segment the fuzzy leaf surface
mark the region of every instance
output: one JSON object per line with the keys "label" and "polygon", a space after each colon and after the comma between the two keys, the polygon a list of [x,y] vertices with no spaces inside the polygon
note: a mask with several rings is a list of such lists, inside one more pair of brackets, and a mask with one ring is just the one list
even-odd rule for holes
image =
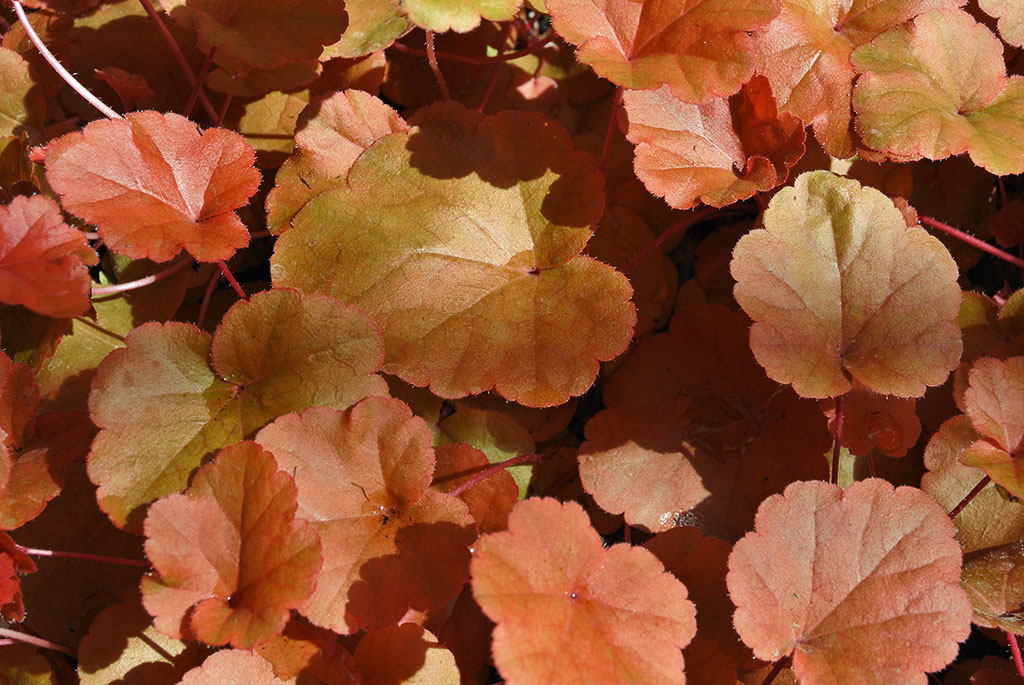
{"label": "fuzzy leaf surface", "polygon": [[458,397],[494,388],[506,398],[531,406],[554,406],[584,392],[594,381],[600,361],[611,359],[627,347],[636,318],[628,281],[613,269],[580,254],[603,210],[602,178],[592,157],[574,149],[563,128],[539,115],[508,111],[487,118],[454,103],[440,103],[421,112],[411,132],[386,135],[363,153],[349,171],[348,185],[323,192],[303,208],[277,243],[270,267],[274,283],[329,294],[365,308],[380,325],[385,337],[385,371],[444,397]]}
{"label": "fuzzy leaf surface", "polygon": [[469,548],[476,538],[474,522],[465,505],[456,498],[428,489],[435,462],[429,429],[403,402],[392,398],[369,397],[346,412],[319,407],[281,417],[258,433],[257,441],[275,454],[282,470],[293,474],[298,488],[299,516],[312,524],[323,540],[325,565],[317,577],[316,591],[298,610],[315,624],[346,635],[364,628],[375,630],[396,622],[411,608],[421,611],[435,608],[456,596],[468,576]]}
{"label": "fuzzy leaf surface", "polygon": [[976,361],[969,374],[969,386],[965,393],[966,412],[974,428],[982,437],[967,447],[960,458],[962,464],[981,468],[997,483],[1018,497],[1024,496],[1024,464],[1019,457],[1024,439],[1024,357],[1013,357],[1004,361],[989,357]]}
{"label": "fuzzy leaf surface", "polygon": [[182,679],[179,685],[222,685],[230,682],[269,685],[297,685],[297,679],[281,679],[275,676],[271,663],[254,652],[234,649],[219,650],[211,655],[199,666],[188,671]]}
{"label": "fuzzy leaf surface", "polygon": [[1005,42],[1018,47],[1024,47],[1024,5],[1014,0],[979,0],[979,7],[988,14],[999,19],[998,28],[1000,35]]}
{"label": "fuzzy leaf surface", "polygon": [[402,12],[416,25],[430,31],[441,33],[449,31],[464,33],[472,30],[478,26],[483,18],[493,21],[504,21],[513,17],[523,0],[462,0],[455,2],[448,0],[403,0],[401,4]]}
{"label": "fuzzy leaf surface", "polygon": [[174,637],[193,636],[211,645],[230,645],[247,650],[282,631],[291,611],[311,594],[322,561],[320,539],[308,522],[296,519],[296,487],[289,475],[279,469],[272,455],[253,442],[242,442],[221,451],[212,463],[199,468],[188,491],[161,499],[150,508],[145,521],[146,553],[156,570],[142,579],[142,605],[155,617],[154,624],[161,632]]}
{"label": "fuzzy leaf surface", "polygon": [[16,52],[5,47],[0,47],[0,74],[5,85],[0,94],[0,137],[15,136],[22,132],[26,132],[41,125],[46,111],[46,103],[42,90],[33,75],[29,63]]}
{"label": "fuzzy leaf surface", "polygon": [[870,187],[862,187],[858,182],[822,171],[805,173],[773,198],[764,217],[765,228],[752,231],[737,242],[730,268],[737,282],[734,292],[737,301],[755,322],[750,331],[750,346],[769,376],[777,381],[792,384],[798,395],[820,398],[841,395],[852,386],[846,372],[877,393],[909,397],[923,396],[926,387],[942,384],[958,363],[962,348],[960,330],[954,321],[960,306],[957,267],[942,244],[919,227],[908,228],[901,213],[885,195]]}
{"label": "fuzzy leaf surface", "polygon": [[233,210],[245,205],[260,183],[260,174],[254,167],[254,151],[238,133],[217,127],[200,133],[195,124],[177,114],[146,111],[130,113],[125,119],[94,121],[78,132],[69,133],[51,142],[46,149],[46,179],[60,196],[64,209],[95,225],[107,246],[129,257],[168,261],[184,249],[199,261],[226,260],[249,242],[249,232]]}
{"label": "fuzzy leaf surface", "polygon": [[193,469],[207,456],[250,435],[279,415],[311,406],[348,407],[366,396],[386,393],[386,384],[376,373],[382,358],[380,334],[366,313],[322,295],[304,296],[293,290],[277,289],[255,295],[247,302],[236,304],[224,317],[213,338],[193,326],[176,322],[138,326],[126,338],[126,347],[111,352],[99,367],[90,398],[90,415],[100,429],[89,456],[89,476],[99,485],[98,500],[116,525],[138,531],[145,506],[159,497],[184,490]]}
{"label": "fuzzy leaf surface", "polygon": [[[783,494],[769,497],[758,511],[755,528],[736,544],[729,559],[728,588],[737,610],[733,620],[739,635],[759,659],[773,661],[791,653],[797,678],[805,682],[878,682],[927,683],[925,672],[939,670],[953,660],[970,629],[971,606],[959,584],[961,555],[952,523],[934,500],[915,488],[894,486],[877,478],[854,483],[846,491],[825,482],[794,482]],[[866,652],[855,647],[864,644],[887,646]]]}
{"label": "fuzzy leaf surface", "polygon": [[521,500],[510,514],[508,531],[485,535],[479,540],[471,567],[473,591],[482,609],[495,623],[493,651],[497,668],[508,681],[580,683],[595,682],[684,682],[681,650],[696,634],[695,611],[684,586],[670,574],[650,551],[622,544],[605,549],[582,507],[574,502],[562,503],[549,498]]}

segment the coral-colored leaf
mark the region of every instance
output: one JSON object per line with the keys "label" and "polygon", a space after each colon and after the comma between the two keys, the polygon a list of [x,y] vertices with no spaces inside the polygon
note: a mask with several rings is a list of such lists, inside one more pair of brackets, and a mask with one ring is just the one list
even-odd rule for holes
{"label": "coral-colored leaf", "polygon": [[977,360],[969,374],[970,385],[965,393],[966,412],[974,428],[983,437],[966,448],[960,459],[962,464],[980,467],[997,483],[1019,497],[1024,497],[1024,460],[1020,459],[1024,438],[1024,357],[1013,357],[1004,361],[988,357]]}
{"label": "coral-colored leaf", "polygon": [[675,97],[684,102],[700,103],[713,97],[732,95],[753,74],[755,59],[751,32],[769,22],[779,11],[778,0],[648,0],[642,3],[630,0],[547,0],[546,5],[558,34],[579,47],[576,59],[593,67],[596,73],[626,88],[651,89],[667,84]]}
{"label": "coral-colored leaf", "polygon": [[[861,456],[867,455],[876,447],[882,454],[892,457],[903,457],[917,441],[921,433],[921,422],[916,413],[916,403],[914,399],[881,395],[872,391],[855,381],[852,387],[843,397],[843,422],[842,445],[848,448],[851,454]],[[821,400],[822,408],[829,420],[829,430],[835,435],[835,409],[833,400]]]}
{"label": "coral-colored leaf", "polygon": [[91,419],[100,429],[89,457],[90,476],[99,486],[98,499],[115,524],[137,531],[146,505],[159,497],[184,490],[193,469],[208,455],[251,434],[281,414],[317,405],[347,408],[365,396],[386,393],[386,383],[374,374],[383,358],[379,332],[366,313],[325,296],[303,296],[294,290],[274,289],[235,305],[224,317],[213,338],[189,325],[178,323],[140,325],[126,337],[126,347],[110,353],[99,367],[90,398]]}
{"label": "coral-colored leaf", "polygon": [[1024,152],[1010,141],[1024,139],[1024,76],[1006,77],[1000,40],[965,12],[958,10],[939,10],[922,14],[907,25],[894,28],[853,52],[852,60],[860,75],[852,102],[858,114],[856,127],[865,144],[902,161],[922,158],[939,159],[968,151],[974,163],[998,175],[1024,172]]}
{"label": "coral-colored leaf", "polygon": [[199,133],[195,124],[177,114],[147,111],[130,113],[125,119],[94,121],[78,132],[69,133],[51,142],[46,149],[46,177],[68,211],[97,226],[106,246],[130,257],[167,261],[184,249],[201,261],[224,260],[249,243],[249,233],[233,210],[244,205],[259,186],[260,174],[253,168],[254,152],[236,132],[218,128]]}
{"label": "coral-colored leaf", "polygon": [[57,204],[43,195],[28,197],[18,196],[5,206],[0,206],[0,301],[10,304],[24,305],[37,312],[52,317],[71,317],[83,314],[89,307],[90,279],[87,266],[97,263],[97,256],[88,245],[82,233],[66,224]]}
{"label": "coral-colored leaf", "polygon": [[[509,513],[519,497],[519,489],[513,477],[506,469],[474,485],[458,495],[467,505],[471,514],[477,523],[478,530],[482,533],[506,529]],[[432,487],[441,492],[449,492],[492,465],[484,453],[468,444],[455,442],[438,446],[435,450],[436,463]]]}
{"label": "coral-colored leaf", "polygon": [[269,3],[258,0],[160,0],[160,4],[179,23],[196,30],[199,48],[204,54],[216,47],[219,54],[231,61],[263,69],[278,67],[287,63],[319,58],[324,46],[336,42],[348,25],[343,3],[332,0],[279,0]]}
{"label": "coral-colored leaf", "polygon": [[450,30],[463,33],[473,30],[480,24],[482,18],[494,21],[504,21],[511,18],[522,3],[522,0],[461,0],[455,3],[448,0],[401,0],[401,10],[413,23],[427,30],[442,33]]}
{"label": "coral-colored leaf", "polygon": [[682,649],[696,633],[693,604],[687,599],[686,588],[647,550],[622,544],[605,549],[581,505],[546,498],[519,501],[509,519],[509,531],[484,535],[477,545],[471,568],[474,595],[485,613],[497,624],[492,638],[495,663],[502,675],[510,682],[640,682],[683,683]]}
{"label": "coral-colored leaf", "polygon": [[940,7],[959,7],[965,0],[901,0],[897,2],[879,2],[875,0],[781,0],[782,9],[778,17],[757,34],[758,52],[758,71],[767,76],[782,111],[790,113],[813,125],[816,136],[831,156],[843,158],[855,153],[855,143],[851,133],[851,96],[855,74],[850,56],[854,49],[893,27],[898,26],[922,12]]}
{"label": "coral-colored leaf", "polygon": [[332,188],[308,203],[277,243],[270,267],[275,284],[330,294],[367,309],[385,332],[386,371],[444,397],[458,397],[494,388],[505,397],[530,406],[553,406],[585,391],[593,382],[601,360],[611,359],[627,347],[636,317],[627,280],[609,267],[579,255],[602,211],[601,176],[592,157],[573,149],[564,129],[539,115],[510,111],[486,118],[453,103],[441,103],[421,112],[412,132],[387,135],[364,152],[350,169],[347,186]]}
{"label": "coral-colored leaf", "polygon": [[432,683],[455,683],[460,681],[459,673],[453,654],[446,648],[439,644],[436,637],[420,626],[412,623],[405,623],[366,633],[353,653],[364,683],[404,683],[428,685]]}
{"label": "coral-colored leaf", "polygon": [[666,85],[652,91],[625,91],[623,101],[629,118],[628,139],[636,145],[635,168],[637,175],[652,193],[665,198],[670,206],[680,209],[690,208],[701,202],[719,208],[784,183],[789,170],[802,155],[805,133],[802,121],[791,115],[779,115],[767,81],[763,76],[755,76],[740,92],[728,98],[716,98],[699,105],[687,104],[673,97]]}
{"label": "coral-colored leaf", "polygon": [[311,199],[331,186],[344,184],[349,170],[359,155],[375,141],[390,133],[408,130],[408,126],[394,110],[378,99],[360,90],[348,90],[331,95],[324,100],[313,103],[304,110],[296,125],[295,143],[297,150],[278,170],[274,187],[267,196],[267,226],[275,234],[287,228],[295,214]]}
{"label": "coral-colored leaf", "polygon": [[111,86],[123,103],[125,111],[141,109],[140,104],[151,102],[156,99],[156,94],[149,86],[144,76],[126,71],[117,67],[109,67],[96,71],[96,77]]}
{"label": "coral-colored leaf", "polygon": [[346,412],[319,407],[283,416],[257,434],[257,441],[273,452],[283,470],[294,475],[298,490],[299,516],[311,522],[323,540],[325,564],[317,579],[316,591],[298,610],[315,624],[342,633],[353,633],[361,628],[378,629],[398,621],[409,608],[423,611],[437,607],[457,595],[468,574],[469,549],[476,537],[473,520],[461,500],[428,489],[434,464],[429,428],[403,402],[392,398],[369,397]]}
{"label": "coral-colored leaf", "polygon": [[1024,47],[1024,5],[1014,0],[979,0],[979,7],[988,14],[999,19],[998,28],[1000,35],[1006,43],[1020,47]]}
{"label": "coral-colored leaf", "polygon": [[285,627],[284,632],[259,645],[255,651],[272,664],[275,675],[282,679],[291,679],[300,676],[304,678],[317,678],[324,683],[335,684],[359,683],[358,670],[352,655],[341,643],[341,637],[333,632],[314,626],[301,617],[293,616]]}
{"label": "coral-colored leaf", "polygon": [[[727,583],[737,609],[734,620],[738,633],[758,658],[773,661],[792,653],[795,673],[801,682],[881,682],[926,683],[925,672],[941,669],[957,655],[958,643],[970,633],[970,601],[958,585],[962,553],[954,538],[954,527],[942,509],[929,497],[915,488],[893,486],[882,480],[872,479],[855,483],[844,492],[837,486],[821,482],[793,483],[783,494],[769,497],[758,511],[755,530],[738,542],[730,556]],[[878,645],[879,649],[863,649],[863,645]]]}
{"label": "coral-colored leaf", "polygon": [[927,386],[941,385],[958,362],[962,347],[959,328],[954,321],[960,307],[957,266],[939,241],[918,227],[908,228],[900,211],[879,191],[823,171],[801,174],[793,187],[782,190],[772,199],[764,218],[765,226],[744,236],[736,246],[730,270],[737,281],[734,296],[753,321],[749,344],[771,379],[790,384],[804,397],[840,396],[852,386],[846,372],[876,392],[907,397],[922,396]]}
{"label": "coral-colored leaf", "polygon": [[201,665],[187,672],[180,682],[180,685],[223,685],[227,683],[239,683],[267,685],[296,685],[296,679],[281,680],[275,676],[270,662],[253,652],[233,649],[224,649],[216,652],[207,658]]}
{"label": "coral-colored leaf", "polygon": [[0,617],[9,622],[19,622],[24,619],[25,613],[19,575],[35,572],[36,567],[32,559],[19,548],[7,533],[0,531]]}
{"label": "coral-colored leaf", "polygon": [[186,494],[169,496],[151,505],[145,521],[146,552],[156,571],[142,579],[142,601],[160,631],[173,637],[194,636],[209,644],[248,649],[282,631],[291,611],[311,594],[322,559],[319,537],[307,522],[295,519],[297,489],[292,479],[277,466],[273,456],[254,443],[243,442],[221,451],[213,462],[200,468]]}

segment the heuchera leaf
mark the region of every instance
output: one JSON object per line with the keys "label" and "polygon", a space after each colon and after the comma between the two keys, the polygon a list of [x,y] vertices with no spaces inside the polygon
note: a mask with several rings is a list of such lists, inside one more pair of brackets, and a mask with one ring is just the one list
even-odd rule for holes
{"label": "heuchera leaf", "polygon": [[357,646],[353,654],[364,683],[451,683],[460,682],[460,675],[452,652],[438,643],[437,637],[412,622],[366,633]]}
{"label": "heuchera leaf", "polygon": [[782,111],[790,113],[813,125],[816,136],[830,155],[840,158],[848,157],[856,151],[851,124],[851,96],[855,74],[849,55],[854,49],[893,27],[898,26],[924,11],[944,7],[959,7],[965,0],[901,0],[894,2],[880,2],[876,0],[781,0],[781,14],[757,33],[758,72],[767,76]]}
{"label": "heuchera leaf", "polygon": [[737,282],[734,292],[737,301],[755,322],[750,331],[750,346],[771,379],[791,384],[799,395],[818,398],[841,395],[852,386],[847,373],[875,392],[906,397],[922,396],[927,386],[941,385],[959,360],[962,347],[959,328],[954,321],[960,305],[957,267],[942,244],[919,227],[908,228],[900,211],[880,191],[824,171],[804,173],[773,198],[764,216],[765,228],[752,231],[737,242],[730,269]]}
{"label": "heuchera leaf", "polygon": [[854,483],[846,491],[821,481],[790,484],[783,495],[770,496],[758,511],[755,529],[736,544],[729,559],[728,588],[737,609],[734,619],[736,629],[757,658],[772,661],[792,653],[794,671],[801,682],[879,682],[926,683],[925,671],[936,671],[952,661],[970,629],[971,606],[959,584],[961,554],[952,523],[934,500],[915,488],[893,486],[877,478]]}
{"label": "heuchera leaf", "polygon": [[649,0],[641,3],[634,0],[549,0],[545,3],[559,36],[579,47],[576,59],[593,67],[596,73],[621,86],[634,89],[654,89],[666,84],[677,99],[698,104],[713,97],[732,95],[754,73],[754,43],[751,32],[769,22],[779,11],[779,0]]}
{"label": "heuchera leaf", "polygon": [[1018,47],[1024,47],[1024,5],[1014,0],[979,0],[978,4],[981,9],[988,14],[999,19],[998,28],[1000,35],[1005,42]]}
{"label": "heuchera leaf", "polygon": [[345,9],[348,15],[348,26],[339,40],[328,48],[335,57],[355,58],[386,48],[412,27],[408,18],[401,14],[397,0],[346,0]]}
{"label": "heuchera leaf", "polygon": [[455,2],[448,0],[401,0],[401,11],[415,24],[427,30],[441,33],[451,30],[462,33],[470,31],[478,26],[482,18],[494,21],[504,21],[513,17],[523,0],[462,0]]}
{"label": "heuchera leaf", "polygon": [[159,497],[184,490],[191,472],[206,456],[251,434],[283,413],[317,405],[345,408],[366,396],[386,393],[386,383],[375,373],[383,357],[379,331],[364,312],[325,296],[304,296],[290,289],[273,289],[234,306],[224,317],[213,338],[190,325],[175,322],[137,326],[125,339],[126,347],[111,352],[99,367],[90,398],[91,419],[100,429],[89,457],[89,476],[99,485],[98,500],[116,525],[138,531],[145,506]]}
{"label": "heuchera leaf", "polygon": [[603,209],[602,177],[590,155],[572,149],[570,139],[560,126],[538,115],[509,111],[486,118],[454,103],[440,103],[421,112],[412,132],[387,135],[364,152],[350,169],[347,186],[330,189],[309,202],[278,241],[270,264],[274,283],[333,295],[368,309],[385,334],[385,371],[444,397],[458,397],[494,388],[504,397],[531,406],[553,406],[585,391],[595,380],[600,361],[611,359],[626,348],[636,319],[628,280],[611,268],[579,255]]}
{"label": "heuchera leaf", "polygon": [[[877,448],[880,453],[892,457],[903,457],[916,443],[921,433],[921,422],[916,413],[916,401],[911,398],[902,398],[877,394],[855,381],[851,389],[844,394],[842,403],[843,419],[842,446],[848,448],[852,455],[864,456]],[[831,400],[821,400],[822,408],[829,420],[829,430],[835,436],[835,403]]]}
{"label": "heuchera leaf", "polygon": [[363,91],[350,89],[330,96],[307,107],[300,116],[296,126],[295,140],[296,152],[281,165],[275,178],[275,186],[268,194],[266,203],[268,228],[275,234],[288,227],[295,214],[312,198],[333,185],[344,184],[349,170],[359,155],[375,141],[390,133],[408,130],[408,126],[395,111],[377,98]]}
{"label": "heuchera leaf", "polygon": [[[509,513],[519,497],[520,492],[515,480],[506,469],[479,482],[458,495],[466,504],[477,525],[477,529],[482,533],[506,529]],[[486,454],[468,444],[455,442],[438,446],[435,450],[436,463],[432,487],[441,492],[449,492],[492,465]]]}
{"label": "heuchera leaf", "polygon": [[0,137],[13,136],[41,126],[46,110],[46,102],[42,89],[33,76],[29,63],[16,52],[5,47],[0,47],[0,77],[4,83],[4,88],[0,92]]}
{"label": "heuchera leaf", "polygon": [[0,206],[0,301],[10,304],[23,305],[39,313],[53,317],[74,317],[82,314],[90,307],[89,296],[92,281],[86,268],[99,260],[81,232],[67,225],[57,203],[41,195],[31,197],[17,196],[7,206]]}
{"label": "heuchera leaf", "polygon": [[49,143],[46,149],[46,179],[59,195],[66,210],[95,225],[108,248],[133,258],[148,258],[156,262],[170,260],[183,248],[200,261],[226,260],[250,241],[248,231],[233,210],[246,204],[259,185],[260,173],[253,167],[254,151],[236,132],[218,128],[199,133],[195,124],[177,114],[146,111],[128,114],[125,119],[94,121],[78,132],[69,133]]}
{"label": "heuchera leaf", "polygon": [[468,575],[469,547],[477,537],[474,524],[465,504],[456,498],[428,489],[434,465],[429,428],[402,402],[392,398],[369,397],[346,412],[319,407],[281,417],[258,433],[256,440],[274,454],[283,470],[293,474],[298,488],[299,516],[311,522],[322,538],[325,564],[317,578],[316,591],[298,610],[315,624],[347,635],[363,628],[379,629],[396,622],[411,608],[422,611],[436,608],[457,595]]}
{"label": "heuchera leaf", "polygon": [[180,685],[222,685],[226,683],[247,683],[265,685],[296,685],[296,679],[281,680],[275,676],[270,662],[253,652],[233,649],[224,649],[216,652],[208,657],[201,665],[187,672],[180,682]]}
{"label": "heuchera leaf", "polygon": [[243,442],[221,451],[214,461],[198,469],[187,493],[171,495],[151,505],[145,521],[146,553],[156,570],[141,580],[142,601],[158,630],[173,637],[193,636],[211,645],[230,645],[247,650],[282,631],[291,611],[311,594],[322,560],[319,536],[306,521],[296,519],[296,486],[287,473],[279,470],[273,456],[254,443]]}
{"label": "heuchera leaf", "polygon": [[52,665],[42,653],[33,646],[25,644],[5,645],[5,649],[0,650],[0,678],[9,683],[17,683],[17,685],[58,685],[59,682]]}
{"label": "heuchera leaf", "polygon": [[19,575],[36,572],[36,567],[32,559],[17,546],[7,533],[0,531],[0,615],[5,621],[17,623],[24,619],[25,613]]}
{"label": "heuchera leaf", "polygon": [[997,175],[1014,174],[1024,171],[1024,153],[1014,141],[1024,139],[1024,76],[1006,77],[1002,43],[984,26],[976,23],[968,13],[958,10],[941,10],[923,14],[907,25],[894,28],[854,52],[851,59],[860,75],[853,98],[857,130],[866,145],[902,161],[926,158],[935,160],[967,152],[974,163]]}
{"label": "heuchera leaf", "polygon": [[272,664],[275,675],[283,679],[293,679],[301,675],[305,678],[317,678],[324,683],[358,683],[358,670],[352,655],[341,643],[342,638],[335,633],[312,625],[302,617],[292,616],[283,632],[258,646],[254,651]]}
{"label": "heuchera leaf", "polygon": [[1024,541],[1016,540],[1005,545],[976,552],[965,556],[961,578],[961,584],[971,601],[974,609],[973,623],[984,627],[995,628],[1019,634],[1024,633]]}
{"label": "heuchera leaf", "polygon": [[701,203],[721,207],[784,183],[789,171],[803,153],[805,134],[803,122],[791,115],[779,115],[767,81],[763,76],[755,76],[736,94],[728,98],[716,98],[699,105],[687,104],[673,97],[667,86],[647,91],[627,90],[622,97],[629,120],[627,138],[637,146],[634,166],[637,176],[653,194],[664,198],[673,208],[686,209]]}
{"label": "heuchera leaf", "polygon": [[976,361],[969,374],[970,385],[965,393],[966,412],[974,428],[982,437],[967,447],[960,458],[961,463],[981,468],[997,483],[1018,497],[1024,497],[1024,464],[1020,458],[1024,436],[1024,357],[1013,357],[1004,361],[987,357]]}
{"label": "heuchera leaf", "polygon": [[318,59],[324,46],[337,41],[348,24],[343,3],[332,0],[276,0],[271,3],[255,0],[160,0],[161,5],[179,23],[196,30],[199,49],[205,54],[216,46],[219,54],[232,61],[263,69],[278,67],[287,63]]}
{"label": "heuchera leaf", "polygon": [[684,683],[682,649],[695,635],[694,606],[687,598],[686,588],[662,567],[654,555],[642,548],[621,544],[605,549],[597,532],[591,528],[586,512],[576,502],[561,503],[549,497],[518,502],[509,519],[509,530],[480,537],[471,568],[473,591],[482,609],[497,624],[493,636],[494,663],[505,679],[512,682],[637,682]]}

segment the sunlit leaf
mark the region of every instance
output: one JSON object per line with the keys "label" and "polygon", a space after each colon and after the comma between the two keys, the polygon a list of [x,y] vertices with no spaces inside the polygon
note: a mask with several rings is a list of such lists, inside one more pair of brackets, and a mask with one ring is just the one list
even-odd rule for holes
{"label": "sunlit leaf", "polygon": [[978,5],[982,10],[990,15],[999,19],[998,28],[1000,35],[1007,43],[1020,47],[1024,47],[1024,5],[1014,0],[979,0]]}
{"label": "sunlit leaf", "polygon": [[430,31],[443,32],[451,30],[463,33],[470,31],[480,24],[481,18],[493,21],[503,21],[511,19],[523,0],[461,0],[455,3],[448,0],[401,0],[401,10],[414,24]]}
{"label": "sunlit leaf", "polygon": [[295,685],[296,679],[281,680],[275,676],[270,662],[253,652],[234,649],[219,650],[211,655],[199,666],[187,672],[181,680],[179,685],[222,685],[229,682],[248,683],[266,685]]}
{"label": "sunlit leaf", "polygon": [[460,680],[453,653],[437,643],[437,638],[420,626],[410,623],[398,625],[366,633],[355,649],[353,655],[364,683],[408,683],[412,685],[429,685],[433,683],[454,683]]}
{"label": "sunlit leaf", "polygon": [[1004,361],[987,357],[976,361],[969,374],[970,385],[965,393],[966,413],[975,429],[982,437],[967,447],[960,458],[961,463],[981,468],[997,483],[1019,497],[1024,496],[1024,460],[1020,459],[1024,438],[1024,357],[1013,357]]}

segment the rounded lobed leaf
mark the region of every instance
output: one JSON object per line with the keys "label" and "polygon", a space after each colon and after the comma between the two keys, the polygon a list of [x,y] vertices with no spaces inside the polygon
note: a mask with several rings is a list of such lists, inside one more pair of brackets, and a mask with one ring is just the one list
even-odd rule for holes
{"label": "rounded lobed leaf", "polygon": [[53,317],[71,317],[81,315],[89,309],[91,281],[87,266],[97,263],[97,256],[87,243],[83,234],[65,223],[59,207],[55,202],[41,195],[31,197],[17,196],[7,206],[0,206],[0,301],[8,304],[23,305],[41,314]]}
{"label": "rounded lobed leaf", "polygon": [[180,681],[180,685],[220,685],[231,682],[267,685],[290,685],[295,683],[295,679],[283,680],[276,677],[270,662],[253,652],[230,649],[218,651],[206,658],[202,664],[188,671]]}
{"label": "rounded lobed leaf", "polygon": [[988,14],[999,19],[998,28],[1001,36],[1005,42],[1018,47],[1024,47],[1024,6],[1015,0],[979,0],[978,4],[981,9]]}
{"label": "rounded lobed leaf", "polygon": [[694,605],[687,599],[686,588],[646,549],[620,544],[606,550],[581,505],[545,498],[519,501],[509,518],[509,531],[481,536],[471,567],[473,592],[485,613],[496,623],[493,640],[494,661],[505,680],[516,682],[639,682],[684,683],[682,649],[696,633]]}
{"label": "rounded lobed leaf", "polygon": [[20,549],[7,533],[0,531],[0,617],[9,622],[17,623],[25,619],[25,612],[19,575],[36,572],[36,565],[29,556]]}
{"label": "rounded lobed leaf", "polygon": [[960,330],[955,321],[960,303],[957,267],[942,243],[919,227],[908,228],[900,211],[881,192],[825,171],[805,173],[773,198],[764,216],[765,228],[752,231],[737,242],[730,267],[735,283],[735,299],[755,322],[750,330],[750,345],[759,363],[773,380],[792,384],[798,395],[820,398],[841,395],[852,386],[847,373],[875,392],[903,397],[921,397],[927,387],[942,384],[958,363],[962,348]]}
{"label": "rounded lobed leaf", "polygon": [[296,519],[296,486],[288,474],[279,470],[273,456],[252,442],[243,442],[221,451],[213,462],[199,469],[190,488],[182,495],[171,495],[153,504],[145,520],[146,552],[156,571],[142,579],[142,601],[160,631],[172,637],[193,636],[211,645],[230,645],[246,650],[282,632],[290,612],[311,594],[322,560],[319,536],[307,522]]}
{"label": "rounded lobed leaf", "polygon": [[438,643],[438,638],[422,627],[412,623],[403,623],[367,633],[356,647],[353,655],[363,682],[376,683],[451,683],[460,682],[460,675],[452,652]]}
{"label": "rounded lobed leaf", "polygon": [[[876,478],[852,484],[846,491],[824,482],[792,483],[783,494],[767,498],[758,511],[754,530],[737,543],[729,558],[728,589],[737,609],[733,620],[738,633],[759,659],[774,661],[792,653],[796,677],[803,682],[876,682],[927,683],[925,672],[939,670],[954,659],[970,629],[971,605],[960,585],[961,554],[952,522],[932,499],[916,488],[894,486]],[[863,645],[876,645],[877,649],[864,650]]]}
{"label": "rounded lobed leaf", "polygon": [[585,391],[594,381],[601,361],[611,359],[626,349],[636,317],[628,281],[613,269],[580,254],[602,212],[601,176],[592,157],[574,149],[561,126],[538,115],[508,111],[487,118],[453,103],[440,103],[422,112],[413,131],[384,136],[363,153],[349,171],[348,184],[325,191],[305,206],[277,243],[270,267],[275,284],[330,294],[367,309],[385,332],[386,371],[444,397],[458,397],[494,388],[505,397],[530,406],[553,406]]}
{"label": "rounded lobed leaf", "polygon": [[0,47],[0,74],[5,87],[0,91],[0,138],[18,135],[23,132],[29,132],[39,128],[43,125],[47,107],[44,93],[33,73],[29,63],[16,52],[6,47]]}
{"label": "rounded lobed leaf", "polygon": [[997,483],[1018,497],[1024,496],[1024,465],[1019,458],[1024,440],[1024,357],[1013,357],[1004,361],[989,357],[976,361],[969,373],[969,386],[964,394],[966,413],[975,429],[983,437],[967,446],[960,458],[962,464],[981,468]]}
{"label": "rounded lobed leaf", "polygon": [[[902,398],[878,394],[855,382],[850,390],[844,394],[842,403],[843,419],[842,446],[848,448],[851,454],[859,456],[867,455],[874,449],[887,456],[896,458],[905,456],[908,450],[916,444],[921,434],[921,422],[916,412],[916,401],[912,398]],[[829,430],[834,436],[836,431],[835,404],[830,400],[821,400],[822,408],[829,420]]]}
{"label": "rounded lobed leaf", "polygon": [[259,186],[260,174],[254,167],[254,151],[238,133],[217,127],[200,133],[195,124],[177,114],[148,111],[130,113],[123,119],[94,121],[78,132],[69,133],[49,143],[46,149],[46,179],[58,194],[65,209],[96,226],[107,247],[130,257],[167,262],[184,249],[199,261],[226,260],[249,242],[249,233],[233,210],[246,204]]}
{"label": "rounded lobed leaf", "polygon": [[473,520],[462,501],[428,489],[435,464],[429,429],[403,402],[392,398],[370,396],[346,412],[319,407],[281,417],[258,433],[256,440],[274,453],[282,469],[293,474],[298,488],[299,515],[311,523],[323,540],[325,563],[317,578],[316,591],[298,610],[315,624],[347,635],[363,628],[377,630],[398,621],[410,607],[423,612],[437,607],[457,595],[468,575],[469,547],[476,538]]}
{"label": "rounded lobed leaf", "polygon": [[479,25],[482,19],[493,21],[505,21],[512,18],[522,3],[522,0],[462,0],[455,2],[448,0],[401,0],[401,10],[414,24],[427,30],[442,33],[450,30],[463,33],[473,30]]}

